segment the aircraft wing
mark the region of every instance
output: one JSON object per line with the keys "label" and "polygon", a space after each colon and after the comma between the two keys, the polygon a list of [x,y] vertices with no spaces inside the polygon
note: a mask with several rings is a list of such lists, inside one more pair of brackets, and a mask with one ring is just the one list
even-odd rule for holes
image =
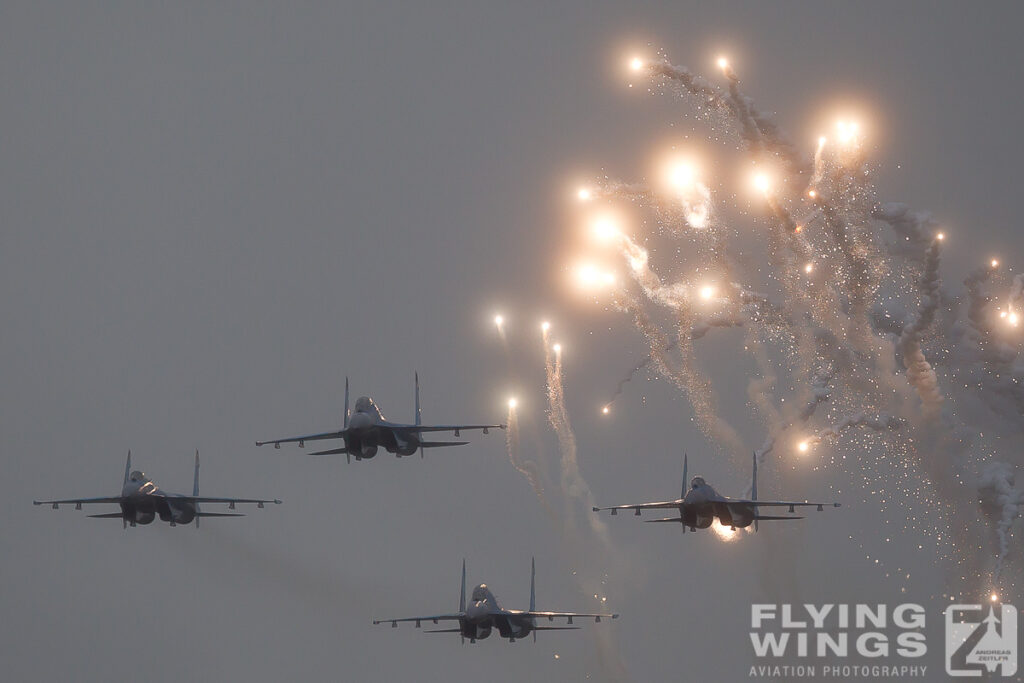
{"label": "aircraft wing", "polygon": [[119,497],[103,497],[59,500],[33,501],[33,505],[51,505],[55,507],[62,504],[75,504],[77,508],[84,504],[117,504],[126,501],[126,498],[118,496]]}
{"label": "aircraft wing", "polygon": [[614,513],[619,510],[636,510],[638,514],[641,509],[677,509],[683,504],[683,500],[673,500],[675,501],[648,502],[607,507],[594,507],[592,511],[597,512],[606,510],[610,510]]}
{"label": "aircraft wing", "polygon": [[775,501],[745,500],[733,499],[729,498],[722,502],[730,504],[735,504],[768,507],[787,507],[791,508],[800,507],[816,507],[820,509],[826,506],[835,507],[841,507],[841,503],[830,502],[826,503],[819,502],[797,501]]}
{"label": "aircraft wing", "polygon": [[193,503],[225,503],[232,504],[239,503],[256,504],[261,507],[266,503],[281,504],[282,501],[277,499],[259,499],[237,498],[194,496],[175,496],[176,499],[189,501]]}
{"label": "aircraft wing", "polygon": [[538,619],[543,618],[547,618],[550,622],[556,618],[566,618],[570,624],[573,618],[592,618],[599,622],[602,618],[617,619],[619,615],[611,613],[583,613],[567,612],[545,611],[523,611],[509,610],[508,613],[520,616],[530,617]]}
{"label": "aircraft wing", "polygon": [[428,621],[435,624],[442,621],[460,620],[466,616],[464,612],[444,614],[416,617],[389,619],[376,619],[372,622],[376,625],[381,623],[390,622],[393,628],[396,627],[398,622],[416,622],[416,626],[419,627],[421,622]]}
{"label": "aircraft wing", "polygon": [[277,439],[272,439],[264,441],[256,441],[256,445],[261,446],[265,444],[272,443],[277,448],[282,443],[286,443],[312,441],[334,439],[340,439],[345,438],[348,431],[344,429],[339,431],[315,434]]}
{"label": "aircraft wing", "polygon": [[463,430],[479,430],[500,429],[506,429],[508,425],[500,424],[478,425],[410,425],[387,422],[382,422],[380,426],[386,427],[407,432],[417,433],[436,432],[459,432]]}

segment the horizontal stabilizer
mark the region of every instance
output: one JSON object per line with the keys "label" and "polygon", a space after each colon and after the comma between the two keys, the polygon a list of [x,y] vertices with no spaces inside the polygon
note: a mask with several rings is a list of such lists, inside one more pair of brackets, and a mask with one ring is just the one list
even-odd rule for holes
{"label": "horizontal stabilizer", "polygon": [[468,441],[455,441],[453,442],[420,442],[420,447],[425,448],[434,448],[452,446],[465,445],[469,443]]}
{"label": "horizontal stabilizer", "polygon": [[113,513],[108,513],[102,514],[88,515],[88,517],[94,518],[117,519],[122,519],[124,515],[120,512]]}
{"label": "horizontal stabilizer", "polygon": [[805,517],[795,516],[774,516],[758,515],[753,518],[756,520],[797,520],[802,519]]}
{"label": "horizontal stabilizer", "polygon": [[652,522],[656,523],[661,522],[673,522],[682,523],[683,519],[680,517],[672,517],[668,518],[653,519],[643,520],[645,522]]}
{"label": "horizontal stabilizer", "polygon": [[537,631],[558,630],[577,630],[582,627],[570,626],[536,626],[532,629]]}
{"label": "horizontal stabilizer", "polygon": [[227,513],[205,512],[197,512],[195,516],[198,517],[227,517],[246,516],[241,513]]}
{"label": "horizontal stabilizer", "polygon": [[348,454],[349,452],[346,446],[341,448],[322,451],[316,452],[311,453],[311,455],[325,455]]}
{"label": "horizontal stabilizer", "polygon": [[422,630],[423,633],[460,633],[462,628],[453,628],[451,629]]}

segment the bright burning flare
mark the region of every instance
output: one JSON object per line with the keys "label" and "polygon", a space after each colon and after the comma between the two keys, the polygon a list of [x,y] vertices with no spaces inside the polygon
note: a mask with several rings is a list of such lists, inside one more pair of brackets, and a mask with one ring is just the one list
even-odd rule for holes
{"label": "bright burning flare", "polygon": [[754,176],[753,183],[756,189],[766,195],[771,189],[771,182],[768,176],[762,173],[760,173]]}
{"label": "bright burning flare", "polygon": [[592,194],[589,188],[583,187],[578,189],[577,193],[577,198],[581,201],[588,201],[592,198]]}
{"label": "bright burning flare", "polygon": [[639,57],[633,57],[629,65],[631,70],[636,71],[640,71],[644,66],[644,61]]}
{"label": "bright burning flare", "polygon": [[800,442],[797,447],[801,453],[806,453],[809,448],[809,444],[806,440]]}
{"label": "bright burning flare", "polygon": [[804,270],[806,274],[810,274],[814,271],[814,267],[812,263],[808,263],[804,266]]}
{"label": "bright burning flare", "polygon": [[599,275],[596,267],[591,264],[583,264],[578,267],[577,272],[577,278],[581,285],[590,286],[596,283],[599,279]]}
{"label": "bright burning flare", "polygon": [[692,187],[696,179],[696,171],[693,165],[687,162],[677,162],[670,167],[668,173],[668,180],[676,189],[685,190]]}
{"label": "bright burning flare", "polygon": [[601,411],[603,415],[608,415],[610,412],[610,407],[606,405],[606,406],[603,407]]}
{"label": "bright burning flare", "polygon": [[494,323],[498,328],[502,327],[504,323],[504,319],[502,315],[499,314],[494,317]]}
{"label": "bright burning flare", "polygon": [[547,333],[550,329],[551,325],[549,321],[543,321],[541,324],[541,329],[543,333]]}
{"label": "bright burning flare", "polygon": [[517,406],[518,404],[517,399],[513,397],[514,398],[509,398],[508,402],[508,406],[510,410],[514,410]]}
{"label": "bright burning flare", "polygon": [[707,301],[711,299],[714,295],[715,291],[713,287],[709,286],[704,286],[700,291],[700,296],[703,300]]}
{"label": "bright burning flare", "polygon": [[723,70],[729,68],[729,62],[727,58],[721,55],[716,62],[719,68]]}
{"label": "bright burning flare", "polygon": [[562,349],[562,347],[560,343],[556,343],[552,347],[555,353],[561,353]]}
{"label": "bright burning flare", "polygon": [[939,241],[943,241],[945,238],[945,237],[944,233],[941,232],[936,235],[936,239]]}
{"label": "bright burning flare", "polygon": [[720,540],[727,542],[731,542],[736,540],[740,537],[741,533],[740,529],[735,529],[725,526],[717,519],[716,519],[709,528],[718,536]]}
{"label": "bright burning flare", "polygon": [[990,263],[991,268],[997,268],[999,265],[999,261],[996,259],[992,259]]}
{"label": "bright burning flare", "polygon": [[855,142],[859,135],[859,124],[855,122],[850,122],[839,120],[836,125],[838,132],[838,138],[841,144],[849,144]]}
{"label": "bright burning flare", "polygon": [[600,217],[593,222],[591,232],[595,239],[601,242],[608,242],[620,233],[615,221],[608,217]]}
{"label": "bright burning flare", "polygon": [[579,266],[576,271],[576,278],[579,285],[584,288],[589,289],[599,288],[614,285],[615,281],[615,277],[614,273],[601,271],[593,264],[586,263]]}

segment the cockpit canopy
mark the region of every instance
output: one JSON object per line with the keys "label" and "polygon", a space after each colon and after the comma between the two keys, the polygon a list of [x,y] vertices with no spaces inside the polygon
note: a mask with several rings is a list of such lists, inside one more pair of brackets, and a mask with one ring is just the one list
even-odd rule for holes
{"label": "cockpit canopy", "polygon": [[481,584],[473,589],[472,596],[472,601],[477,602],[482,601],[487,599],[487,595],[488,589],[486,584]]}
{"label": "cockpit canopy", "polygon": [[362,396],[357,399],[355,403],[355,412],[362,413],[379,414],[379,410],[372,399],[367,396]]}
{"label": "cockpit canopy", "polygon": [[691,488],[696,489],[705,486],[706,484],[705,480],[702,477],[698,476],[692,479],[691,484]]}
{"label": "cockpit canopy", "polygon": [[133,482],[142,482],[147,481],[146,475],[142,471],[136,470],[131,472],[129,479]]}

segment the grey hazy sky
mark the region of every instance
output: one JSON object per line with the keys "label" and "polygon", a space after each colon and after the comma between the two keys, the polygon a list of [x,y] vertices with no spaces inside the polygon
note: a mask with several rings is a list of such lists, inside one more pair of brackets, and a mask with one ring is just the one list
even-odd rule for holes
{"label": "grey hazy sky", "polygon": [[[563,287],[572,182],[591,173],[638,178],[679,117],[680,107],[627,90],[619,68],[626,46],[652,44],[677,62],[708,73],[720,48],[733,54],[747,91],[797,139],[813,140],[812,121],[837,97],[866,103],[878,132],[879,196],[933,211],[952,232],[945,268],[954,278],[991,253],[1024,256],[1019,229],[1021,11],[1015,3],[514,3],[180,4],[6,3],[0,6],[0,207],[2,406],[0,669],[7,680],[525,680],[602,678],[593,631],[612,631],[633,680],[746,679],[748,605],[756,600],[927,602],[944,582],[927,555],[877,544],[878,514],[858,505],[778,531],[797,552],[785,577],[767,577],[772,533],[732,545],[618,518],[610,526],[621,570],[607,593],[621,621],[510,646],[494,639],[463,649],[456,638],[371,626],[370,619],[455,609],[460,558],[512,608],[527,603],[530,555],[537,556],[540,606],[581,610],[592,606],[572,578],[575,561],[504,453],[503,435],[475,436],[470,447],[399,461],[386,455],[358,464],[251,446],[255,439],[333,428],[340,422],[345,374],[355,395],[372,394],[390,419],[412,418],[412,372],[421,372],[425,420],[501,420],[510,389],[522,398],[526,449],[556,449],[544,425],[539,348],[532,337],[541,315],[552,316],[567,346],[567,392],[584,474],[601,503],[675,496],[681,451],[725,493],[740,493],[747,482],[746,464],[711,460],[682,400],[662,384],[633,385],[612,421],[598,420],[595,409],[645,347],[624,319],[583,304]],[[195,528],[136,527],[32,507],[32,498],[113,495],[128,447],[140,468],[169,490],[188,491],[193,448],[202,450],[204,494],[279,496],[286,504]],[[516,355],[510,372],[488,322],[497,306],[509,316]],[[882,551],[882,563],[913,570],[908,595],[874,565],[861,543]],[[841,472],[793,480],[807,488],[845,482]],[[942,667],[937,635],[928,664]]]}

